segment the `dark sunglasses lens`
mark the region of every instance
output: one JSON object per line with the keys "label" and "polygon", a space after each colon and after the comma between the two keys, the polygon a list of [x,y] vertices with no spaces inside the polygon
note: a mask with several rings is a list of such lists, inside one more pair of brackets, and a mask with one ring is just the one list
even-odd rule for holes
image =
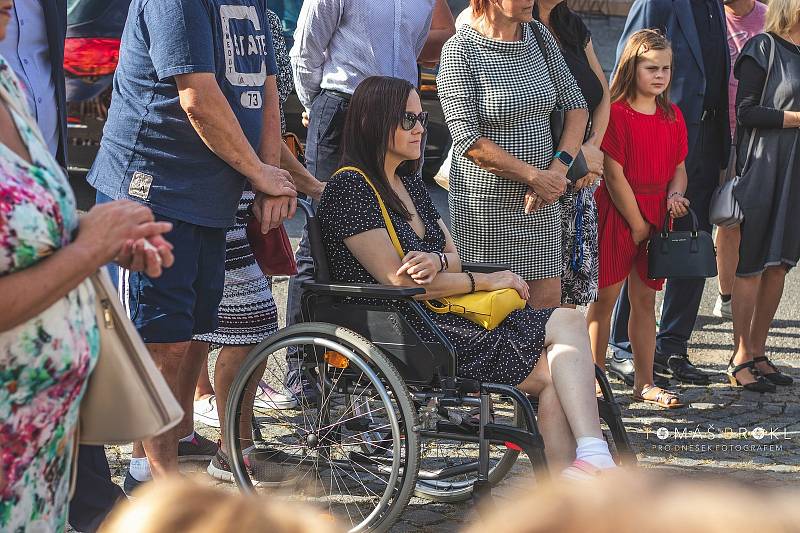
{"label": "dark sunglasses lens", "polygon": [[401,126],[403,130],[409,131],[413,129],[416,123],[417,117],[412,113],[405,113],[402,119]]}
{"label": "dark sunglasses lens", "polygon": [[418,117],[420,122],[423,127],[427,127],[428,120],[429,116],[427,112],[422,112]]}

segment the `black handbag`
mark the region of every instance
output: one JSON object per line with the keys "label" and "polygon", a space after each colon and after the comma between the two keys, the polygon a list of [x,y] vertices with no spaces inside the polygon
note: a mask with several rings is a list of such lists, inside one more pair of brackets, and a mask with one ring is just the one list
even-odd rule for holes
{"label": "black handbag", "polygon": [[[550,114],[550,124],[553,146],[557,147],[563,134],[566,112],[563,108],[556,106]],[[589,173],[589,169],[581,150],[578,151],[567,173],[567,179],[574,184]],[[553,83],[549,65],[547,62],[549,55],[540,29],[534,20],[529,25],[535,37],[547,67],[551,79],[551,83]]]}
{"label": "black handbag", "polygon": [[698,229],[698,220],[693,210],[689,209],[692,222],[692,231],[669,231],[670,216],[668,212],[661,232],[653,235],[648,242],[648,278],[653,279],[702,279],[717,276],[717,271],[715,247],[710,233]]}

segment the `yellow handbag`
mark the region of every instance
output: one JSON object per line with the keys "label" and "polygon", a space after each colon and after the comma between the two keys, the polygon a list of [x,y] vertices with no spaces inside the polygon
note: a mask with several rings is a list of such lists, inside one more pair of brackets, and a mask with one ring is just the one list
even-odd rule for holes
{"label": "yellow handbag", "polygon": [[[512,311],[525,308],[526,302],[515,289],[508,288],[492,291],[479,291],[461,295],[445,297],[435,300],[423,301],[427,308],[438,314],[451,313],[459,315],[483,327],[488,330],[492,330],[502,323]],[[395,229],[383,200],[374,185],[364,172],[355,167],[343,167],[336,172],[347,171],[353,171],[359,174],[372,189],[376,197],[391,240],[401,260],[405,255]]]}

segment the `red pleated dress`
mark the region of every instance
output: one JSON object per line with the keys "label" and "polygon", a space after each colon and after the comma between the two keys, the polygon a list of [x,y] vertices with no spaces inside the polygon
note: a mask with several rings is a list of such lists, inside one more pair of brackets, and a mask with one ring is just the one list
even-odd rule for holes
{"label": "red pleated dress", "polygon": [[[687,133],[685,123],[679,108],[673,104],[675,117],[672,121],[659,108],[653,116],[634,111],[626,101],[616,101],[611,107],[609,124],[601,148],[604,153],[619,163],[633,191],[643,218],[655,228],[661,228],[666,214],[666,203],[667,189],[678,165],[685,160],[687,153]],[[604,181],[595,193],[598,212],[599,265],[599,285],[601,289],[624,280],[636,266],[642,280],[651,288],[659,291],[663,286],[663,279],[652,280],[647,277],[647,240],[637,246],[633,241],[629,225],[613,203]]]}

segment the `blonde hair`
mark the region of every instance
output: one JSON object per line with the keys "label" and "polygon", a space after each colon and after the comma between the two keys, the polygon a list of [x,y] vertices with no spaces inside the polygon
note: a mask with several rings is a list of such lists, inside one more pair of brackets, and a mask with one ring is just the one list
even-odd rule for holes
{"label": "blonde hair", "polygon": [[138,490],[136,499],[125,502],[115,508],[100,528],[99,533],[236,533],[243,531],[250,533],[331,533],[343,531],[329,515],[324,515],[318,510],[307,506],[222,490],[211,486],[176,478],[168,480],[155,482]]}
{"label": "blonde hair", "polygon": [[[634,99],[636,95],[636,83],[637,67],[640,56],[652,50],[666,50],[672,52],[671,44],[659,30],[653,29],[644,29],[636,32],[631,35],[625,45],[616,71],[613,78],[610,89],[611,102]],[[669,88],[671,87],[672,77],[670,77],[670,81],[663,93],[656,97],[656,103],[658,107],[670,120],[674,120],[675,114],[669,96]]]}
{"label": "blonde hair", "polygon": [[692,480],[682,476],[669,477],[652,472],[618,470],[585,482],[569,482],[554,480],[552,484],[528,489],[527,494],[516,498],[508,498],[509,505],[499,506],[486,520],[473,525],[463,533],[481,533],[495,531],[509,533],[640,533],[645,530],[649,533],[751,533],[758,531],[785,533],[800,531],[800,513],[796,502],[800,493],[784,488],[778,493],[760,487],[756,490],[718,481]]}
{"label": "blonde hair", "polygon": [[787,34],[792,27],[800,22],[800,0],[769,0],[765,22],[765,32],[769,32],[782,35]]}

